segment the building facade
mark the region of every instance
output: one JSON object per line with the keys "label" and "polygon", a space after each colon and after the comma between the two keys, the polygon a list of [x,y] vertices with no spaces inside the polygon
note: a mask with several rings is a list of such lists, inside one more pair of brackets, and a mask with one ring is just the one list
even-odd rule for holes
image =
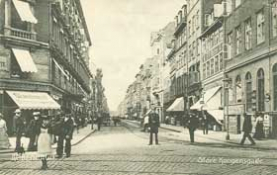
{"label": "building facade", "polygon": [[153,66],[152,69],[153,75],[152,73],[151,86],[151,104],[152,104],[157,107],[157,110],[160,117],[160,121],[164,122],[165,115],[164,113],[166,108],[164,106],[164,98],[165,84],[167,76],[166,71],[167,67],[166,63],[167,57],[167,55],[171,47],[171,43],[174,37],[175,24],[174,22],[170,22],[162,29],[157,32],[153,32],[151,35],[151,39],[150,44],[152,51],[152,56],[155,61]]}
{"label": "building facade", "polygon": [[258,1],[242,0],[240,1],[233,1],[232,6],[232,15],[229,16],[226,21],[226,39],[230,51],[227,63],[226,73],[229,79],[230,77],[229,88],[229,112],[228,114],[230,118],[231,132],[240,132],[242,128],[242,123],[243,119],[242,114],[246,112],[250,114],[255,118],[257,113],[265,113],[265,129],[268,136],[277,137],[277,132],[276,123],[277,97],[276,88],[277,48],[277,1],[275,0],[270,1],[264,0]]}
{"label": "building facade", "polygon": [[[22,109],[24,117],[31,116],[32,110],[39,110],[44,111],[62,109],[71,112],[75,112],[86,113],[86,99],[90,91],[90,79],[92,76],[88,66],[89,61],[88,50],[91,43],[81,5],[79,0],[65,0],[54,3],[47,0],[6,0],[0,2],[0,38],[1,36],[0,45],[0,99],[1,103],[0,108],[4,115],[8,125],[9,133],[12,133],[13,121],[13,111],[17,108]],[[37,99],[36,103],[33,99]]]}
{"label": "building facade", "polygon": [[171,124],[182,123],[182,119],[184,118],[187,107],[187,100],[188,94],[187,96],[188,82],[188,76],[187,43],[187,5],[183,5],[183,6],[175,18],[175,24],[174,35],[173,46],[174,46],[168,55],[168,59],[167,60],[170,66],[170,73],[169,71],[170,79],[170,99],[169,104],[166,109],[166,115],[170,118]]}
{"label": "building facade", "polygon": [[201,93],[202,88],[200,78],[200,69],[201,47],[201,41],[200,37],[202,33],[202,28],[203,28],[202,24],[203,12],[203,0],[187,0],[187,47],[188,53],[187,51],[188,77],[188,103],[190,107],[200,99]]}

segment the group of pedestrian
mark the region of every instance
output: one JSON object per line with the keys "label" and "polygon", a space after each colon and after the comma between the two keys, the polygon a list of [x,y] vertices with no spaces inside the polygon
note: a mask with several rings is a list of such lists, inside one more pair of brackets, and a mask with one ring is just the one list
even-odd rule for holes
{"label": "group of pedestrian", "polygon": [[[37,151],[38,157],[42,162],[42,169],[47,169],[47,158],[53,155],[51,146],[55,141],[56,136],[57,140],[56,158],[61,158],[63,155],[65,151],[66,157],[70,157],[71,153],[71,140],[73,135],[74,125],[73,118],[70,113],[65,114],[64,112],[60,112],[57,116],[51,116],[43,114],[37,111],[33,112],[32,117],[33,117],[27,125],[25,118],[21,114],[21,110],[17,109],[15,112],[15,118],[16,144],[15,151],[18,152],[22,151],[23,147],[21,140],[22,136],[29,137],[28,151]],[[0,113],[0,148],[6,148],[10,147],[6,124],[3,119],[3,115]],[[65,141],[65,146],[63,145]]]}
{"label": "group of pedestrian", "polygon": [[[194,133],[198,127],[200,122],[201,122],[203,130],[204,135],[208,134],[209,121],[207,116],[204,113],[203,118],[199,118],[199,116],[194,113],[190,113],[188,117],[184,119],[184,126],[188,128],[190,137],[190,142],[193,144],[195,140],[194,137]],[[144,119],[144,123],[148,124],[143,126],[148,126],[150,130],[150,134],[149,145],[153,145],[153,133],[155,136],[155,140],[157,145],[158,143],[158,129],[160,125],[159,116],[155,110],[155,108],[152,108],[150,112],[148,114]],[[252,129],[251,115],[250,115],[246,113],[244,114],[243,131],[243,136],[241,141],[240,144],[243,145],[246,139],[247,137],[251,143],[251,145],[255,145],[256,144],[251,135]],[[265,138],[265,136],[263,128],[263,115],[259,113],[256,119],[254,138],[258,140]],[[146,130],[146,128],[143,129]]]}

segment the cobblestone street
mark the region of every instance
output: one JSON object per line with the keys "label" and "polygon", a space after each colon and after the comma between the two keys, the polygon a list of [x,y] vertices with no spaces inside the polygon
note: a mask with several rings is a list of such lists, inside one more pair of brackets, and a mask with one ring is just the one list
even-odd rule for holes
{"label": "cobblestone street", "polygon": [[116,127],[103,127],[100,132],[96,132],[79,144],[73,147],[71,158],[53,159],[49,160],[49,169],[45,171],[40,170],[41,162],[37,160],[27,160],[11,161],[8,155],[1,155],[0,174],[82,174],[125,175],[130,174],[151,175],[160,174],[164,175],[175,174],[239,174],[243,175],[252,174],[277,174],[277,155],[269,151],[263,151],[251,148],[242,148],[221,145],[203,144],[199,144],[191,145],[186,142],[175,141],[165,137],[165,133],[170,132],[165,130],[160,130],[160,145],[148,146],[148,134],[141,132],[139,128],[134,125],[127,125],[126,123]]}

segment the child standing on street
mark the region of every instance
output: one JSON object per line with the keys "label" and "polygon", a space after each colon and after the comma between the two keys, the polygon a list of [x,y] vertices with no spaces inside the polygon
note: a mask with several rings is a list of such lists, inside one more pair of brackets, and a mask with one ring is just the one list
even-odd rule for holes
{"label": "child standing on street", "polygon": [[50,124],[50,120],[49,116],[43,115],[41,116],[42,122],[40,130],[40,134],[38,138],[38,158],[41,159],[42,163],[42,165],[41,169],[45,170],[48,168],[47,163],[47,158],[52,155],[51,142],[51,137],[50,133],[51,131]]}

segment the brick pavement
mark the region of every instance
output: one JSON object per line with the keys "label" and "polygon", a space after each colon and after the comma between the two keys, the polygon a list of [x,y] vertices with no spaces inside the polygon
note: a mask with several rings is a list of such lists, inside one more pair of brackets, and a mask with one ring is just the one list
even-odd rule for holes
{"label": "brick pavement", "polygon": [[0,174],[77,174],[87,174],[120,175],[149,175],[194,174],[237,174],[241,175],[256,174],[277,174],[277,156],[270,151],[228,147],[210,147],[195,145],[191,145],[185,142],[180,143],[170,142],[166,139],[160,138],[161,145],[147,146],[148,134],[141,132],[137,129],[132,132],[128,129],[121,127],[106,127],[101,131],[95,133],[92,137],[88,137],[85,141],[77,145],[73,149],[73,153],[72,157],[68,158],[50,160],[49,165],[50,169],[45,171],[39,170],[40,162],[36,160],[28,161],[6,161],[0,164]]}
{"label": "brick pavement", "polygon": [[[72,142],[71,140],[72,145],[75,145],[81,142],[82,141],[91,134],[97,130],[93,129],[95,130],[91,130],[91,126],[89,124],[88,126],[80,129],[78,133],[76,132],[78,131],[74,130],[73,137]],[[11,137],[9,138],[11,146],[10,149],[4,149],[0,150],[0,154],[2,153],[13,152],[14,148],[15,149],[16,144],[16,139],[15,137]],[[23,137],[22,136],[21,141],[26,151],[29,143],[29,138]],[[53,144],[52,147],[52,148],[56,148],[57,146],[57,144]]]}

